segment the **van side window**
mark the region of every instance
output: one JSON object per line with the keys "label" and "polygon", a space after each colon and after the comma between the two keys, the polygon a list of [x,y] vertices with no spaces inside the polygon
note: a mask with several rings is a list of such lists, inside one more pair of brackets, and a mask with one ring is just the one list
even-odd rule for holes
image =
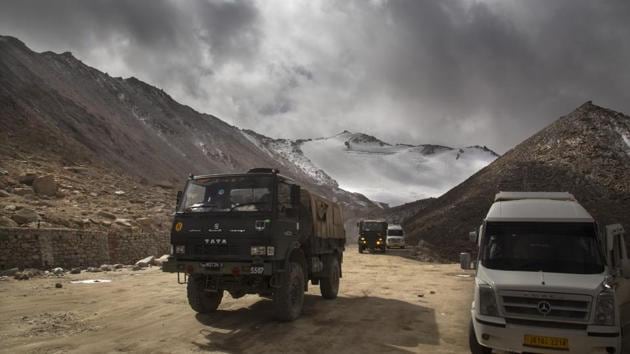
{"label": "van side window", "polygon": [[289,209],[293,207],[291,203],[291,189],[290,185],[283,182],[278,182],[278,211],[283,212],[287,209]]}

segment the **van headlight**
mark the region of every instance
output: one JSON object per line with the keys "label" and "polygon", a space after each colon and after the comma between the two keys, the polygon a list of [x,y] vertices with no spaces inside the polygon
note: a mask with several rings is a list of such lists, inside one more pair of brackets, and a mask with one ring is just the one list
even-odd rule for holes
{"label": "van headlight", "polygon": [[498,307],[494,290],[490,285],[484,284],[480,284],[478,288],[479,290],[479,313],[482,315],[499,317]]}
{"label": "van headlight", "polygon": [[598,295],[597,300],[595,311],[595,316],[594,323],[598,325],[606,325],[611,326],[615,324],[615,302],[614,293],[610,290],[605,290]]}

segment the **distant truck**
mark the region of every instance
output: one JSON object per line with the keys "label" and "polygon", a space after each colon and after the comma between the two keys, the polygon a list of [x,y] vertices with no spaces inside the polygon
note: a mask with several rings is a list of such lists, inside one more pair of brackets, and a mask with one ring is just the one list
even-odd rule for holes
{"label": "distant truck", "polygon": [[187,283],[188,304],[198,313],[210,313],[217,309],[226,290],[234,299],[248,294],[256,294],[272,298],[275,318],[286,321],[293,320],[300,315],[308,282],[320,286],[322,297],[333,300],[338,295],[346,238],[340,206],[301,187],[291,179],[281,175],[275,170],[262,168],[239,174],[190,176],[183,193],[178,193],[177,207],[171,231],[172,254],[163,267],[163,271],[177,273],[179,283]]}
{"label": "distant truck", "polygon": [[[512,352],[559,353],[622,353],[622,333],[630,333],[630,263],[627,257],[623,228],[617,224],[600,229],[591,215],[568,193],[542,193],[502,192],[497,194],[491,207],[478,232],[471,232],[470,236],[479,246],[469,340],[471,352],[475,354],[490,353],[494,350]],[[624,343],[626,353],[630,348]]]}
{"label": "distant truck", "polygon": [[372,252],[379,251],[385,254],[386,250],[386,234],[388,226],[387,222],[380,220],[362,220],[357,223],[357,227],[359,231],[358,242],[358,247],[359,253],[363,253],[363,251],[368,250]]}
{"label": "distant truck", "polygon": [[398,248],[405,249],[405,240],[404,233],[403,229],[401,225],[394,224],[390,224],[387,228],[386,245],[388,249],[393,248]]}

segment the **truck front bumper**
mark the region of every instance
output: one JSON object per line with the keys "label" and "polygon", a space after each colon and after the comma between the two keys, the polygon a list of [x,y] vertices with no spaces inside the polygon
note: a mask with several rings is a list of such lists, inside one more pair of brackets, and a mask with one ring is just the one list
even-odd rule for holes
{"label": "truck front bumper", "polygon": [[[482,319],[471,310],[475,334],[478,342],[482,345],[493,349],[519,353],[530,352],[545,354],[572,353],[587,354],[602,353],[600,354],[612,353],[621,354],[621,336],[617,327],[599,327],[589,326],[584,330],[566,329],[530,326],[518,325],[507,323],[502,319],[502,323]],[[564,338],[568,340],[568,349],[553,349],[528,346],[523,343],[525,335],[548,337]]]}
{"label": "truck front bumper", "polygon": [[271,261],[261,262],[258,261],[250,262],[243,261],[239,262],[225,262],[178,260],[171,257],[162,266],[163,272],[194,274],[219,275],[250,275],[271,276],[273,273],[273,265]]}

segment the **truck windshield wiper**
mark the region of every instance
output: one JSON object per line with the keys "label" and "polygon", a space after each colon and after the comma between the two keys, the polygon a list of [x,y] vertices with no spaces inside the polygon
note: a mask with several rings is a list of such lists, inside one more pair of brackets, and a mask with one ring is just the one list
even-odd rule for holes
{"label": "truck windshield wiper", "polygon": [[238,204],[232,207],[227,211],[230,212],[231,212],[237,208],[244,206],[252,205],[256,205],[267,204],[266,202],[248,202],[246,203]]}
{"label": "truck windshield wiper", "polygon": [[201,208],[216,208],[218,205],[214,203],[196,203],[185,209],[188,210],[189,210]]}

